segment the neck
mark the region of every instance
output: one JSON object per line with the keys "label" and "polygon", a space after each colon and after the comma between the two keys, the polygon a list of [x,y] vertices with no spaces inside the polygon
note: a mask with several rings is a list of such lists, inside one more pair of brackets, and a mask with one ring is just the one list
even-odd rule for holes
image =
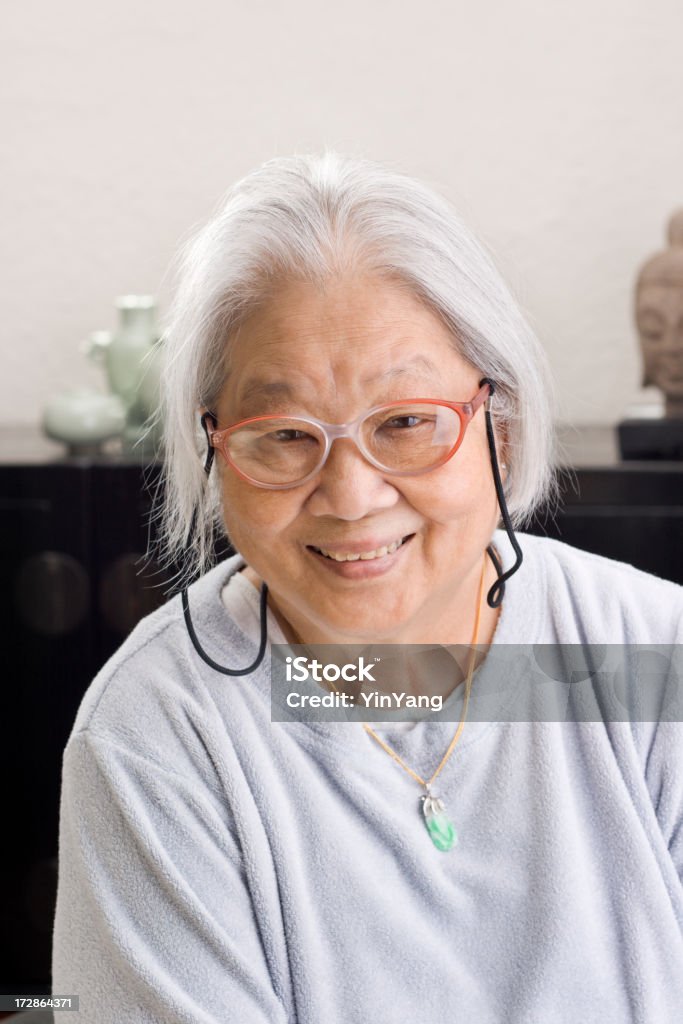
{"label": "neck", "polygon": [[[300,614],[299,610],[271,591],[269,593],[269,605],[288,642],[312,644],[431,644],[449,646],[471,645],[476,614],[476,604],[481,575],[482,563],[478,560],[456,594],[436,594],[420,619],[404,624],[399,631],[383,636],[370,636],[329,630],[325,626]],[[498,576],[487,554],[485,560],[483,590],[477,644],[486,647],[492,642],[500,614],[500,608],[490,608],[485,597]],[[246,566],[243,573],[258,590],[263,581],[252,568]]]}
{"label": "neck", "polygon": [[[392,649],[389,653],[373,646],[384,662],[390,659],[390,682],[383,683],[378,678],[371,688],[376,692],[392,690],[400,678],[402,692],[409,695],[448,698],[453,689],[474,672],[485,659],[487,650],[496,628],[500,609],[490,609],[485,596],[496,578],[495,569],[487,556],[484,564],[478,563],[473,594],[468,593],[472,588],[467,586],[467,604],[472,614],[464,615],[465,627],[469,632],[463,638],[446,637],[438,640],[433,632],[415,639],[379,638],[364,638],[320,635],[318,631],[300,625],[295,614],[285,615],[276,600],[271,600],[271,609],[289,643],[309,646],[317,644],[361,644],[367,649],[367,645],[390,644]],[[361,684],[342,684],[331,686],[323,683],[323,688],[343,691],[351,694],[356,703],[365,687]],[[425,644],[432,646],[446,646],[449,650],[434,660],[434,654],[427,657],[422,649]],[[450,667],[444,667],[443,656],[446,656]],[[451,617],[450,621],[462,621],[463,617]],[[254,573],[251,577],[253,583],[258,580]]]}

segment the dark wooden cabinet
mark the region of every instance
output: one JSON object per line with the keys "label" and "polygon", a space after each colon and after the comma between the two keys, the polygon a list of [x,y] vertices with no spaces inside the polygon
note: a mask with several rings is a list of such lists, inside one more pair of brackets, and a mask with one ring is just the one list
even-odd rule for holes
{"label": "dark wooden cabinet", "polygon": [[561,433],[566,449],[566,464],[560,471],[562,497],[558,513],[552,517],[547,511],[539,513],[529,532],[550,536],[582,549],[632,564],[646,571],[683,585],[683,462],[621,462],[617,455],[615,431],[605,428],[584,428],[583,430]]}
{"label": "dark wooden cabinet", "polygon": [[0,760],[0,797],[3,826],[0,847],[0,992],[49,991],[52,929],[55,896],[58,814],[62,754],[80,702],[89,683],[139,619],[164,601],[169,582],[146,557],[151,494],[144,481],[154,484],[159,473],[124,457],[66,458],[37,439],[29,446],[25,438],[6,431],[0,438],[0,559],[4,584],[0,596],[4,644]]}
{"label": "dark wooden cabinet", "polygon": [[[0,760],[3,832],[0,849],[0,991],[49,991],[51,932],[55,900],[58,806],[62,752],[85,688],[137,621],[164,600],[170,583],[145,556],[150,535],[151,492],[159,471],[120,456],[64,459],[59,448],[18,431],[0,432],[0,555],[3,572],[1,606],[4,644]],[[598,428],[564,436],[571,473],[562,477],[562,504],[556,515],[540,514],[529,531],[549,535],[683,583],[683,463],[618,463],[612,431]]]}

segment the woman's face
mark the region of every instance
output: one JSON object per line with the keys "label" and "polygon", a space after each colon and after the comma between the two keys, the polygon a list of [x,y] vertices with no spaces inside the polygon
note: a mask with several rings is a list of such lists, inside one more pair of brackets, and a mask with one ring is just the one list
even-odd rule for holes
{"label": "woman's face", "polygon": [[[349,438],[336,439],[323,468],[314,479],[286,490],[266,490],[244,481],[219,457],[225,523],[231,542],[258,576],[266,581],[277,609],[306,639],[389,640],[419,636],[463,610],[462,597],[468,593],[468,625],[471,629],[470,608],[479,580],[483,556],[499,517],[486,439],[484,409],[479,407],[456,454],[445,465],[417,477],[395,477],[370,465]],[[455,352],[452,337],[439,318],[397,283],[375,278],[352,276],[329,282],[322,288],[306,282],[289,283],[241,327],[231,346],[231,369],[215,410],[221,428],[250,416],[280,414],[311,416],[329,423],[348,423],[376,404],[420,396],[467,402],[477,394],[481,373]],[[400,542],[397,550],[373,558],[339,563],[317,552],[320,548],[340,554],[365,553]]]}

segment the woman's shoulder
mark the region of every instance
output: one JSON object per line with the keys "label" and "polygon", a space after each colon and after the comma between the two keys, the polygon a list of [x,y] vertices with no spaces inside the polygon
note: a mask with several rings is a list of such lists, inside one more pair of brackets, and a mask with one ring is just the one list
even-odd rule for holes
{"label": "woman's shoulder", "polygon": [[543,638],[535,642],[656,643],[683,643],[683,586],[643,571],[630,564],[592,553],[552,538],[520,533],[518,537],[524,557],[517,584],[512,577],[510,592],[515,591],[520,605],[528,609],[536,606],[540,621],[544,621]]}
{"label": "woman's shoulder", "polygon": [[547,566],[554,567],[568,577],[584,578],[585,574],[589,574],[592,578],[612,581],[618,578],[631,577],[634,586],[645,588],[664,589],[683,596],[683,587],[675,582],[640,569],[630,563],[591,552],[557,539],[525,533],[521,535],[525,548],[533,551],[535,556],[543,560]]}
{"label": "woman's shoulder", "polygon": [[[106,741],[127,745],[139,743],[148,750],[150,738],[157,736],[161,748],[168,748],[160,733],[178,729],[178,723],[196,721],[211,710],[211,695],[207,690],[205,665],[199,661],[189,636],[181,595],[177,594],[156,610],[142,619],[101,669],[86,691],[78,710],[71,737],[86,730]],[[231,620],[220,600],[221,589],[240,560],[235,557],[217,565],[187,589],[187,600],[193,624],[207,651],[221,661],[233,651],[238,662],[249,641]]]}

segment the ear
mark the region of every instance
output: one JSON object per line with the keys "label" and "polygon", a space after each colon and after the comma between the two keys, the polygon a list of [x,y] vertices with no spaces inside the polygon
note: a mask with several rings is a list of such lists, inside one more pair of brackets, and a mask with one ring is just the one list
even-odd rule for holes
{"label": "ear", "polygon": [[217,418],[214,412],[212,412],[207,406],[200,406],[197,411],[203,428],[206,432],[207,427],[212,430],[217,429]]}
{"label": "ear", "polygon": [[206,440],[207,448],[204,466],[204,472],[208,477],[213,463],[215,453],[215,449],[211,443],[210,433],[216,430],[217,426],[217,422],[216,418],[212,412],[205,408],[200,408],[199,411],[201,424]]}

